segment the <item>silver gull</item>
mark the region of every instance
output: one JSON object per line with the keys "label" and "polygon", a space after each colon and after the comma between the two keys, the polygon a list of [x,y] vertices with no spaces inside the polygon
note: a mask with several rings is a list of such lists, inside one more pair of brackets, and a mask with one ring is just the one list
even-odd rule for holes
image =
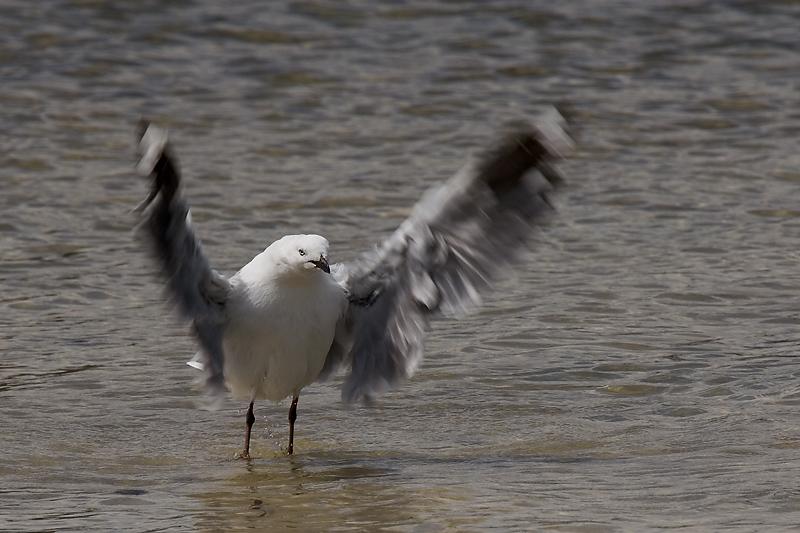
{"label": "silver gull", "polygon": [[552,166],[572,145],[563,117],[554,110],[533,125],[515,124],[490,148],[470,160],[455,176],[427,192],[399,228],[379,245],[353,262],[328,265],[329,242],[319,235],[289,235],[273,242],[230,278],[212,270],[192,227],[188,204],[182,194],[178,168],[164,129],[142,122],[138,170],[152,179],[150,193],[135,211],[142,217],[139,226],[163,271],[169,293],[182,317],[190,322],[200,349],[188,364],[205,372],[205,387],[213,404],[218,404],[227,388],[234,397],[248,401],[244,448],[237,456],[249,459],[254,400],[261,399],[279,401],[291,395],[288,454],[292,454],[299,391],[343,368],[348,372],[342,388],[343,401],[368,400],[412,376],[423,356],[423,337],[432,316],[458,316],[480,304],[480,295],[502,270],[518,260],[535,230],[553,210],[548,197],[563,181]]}

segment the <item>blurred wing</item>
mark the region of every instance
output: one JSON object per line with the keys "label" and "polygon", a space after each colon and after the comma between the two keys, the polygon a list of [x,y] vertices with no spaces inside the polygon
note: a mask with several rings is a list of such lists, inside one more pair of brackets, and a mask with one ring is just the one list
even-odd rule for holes
{"label": "blurred wing", "polygon": [[207,374],[206,384],[208,392],[216,396],[224,391],[222,338],[224,327],[225,306],[230,287],[227,279],[211,269],[200,244],[192,229],[189,208],[180,193],[180,179],[176,163],[169,150],[166,132],[152,125],[143,124],[143,131],[139,145],[141,159],[137,167],[142,174],[150,176],[152,185],[148,197],[134,210],[143,217],[137,229],[146,237],[166,279],[170,298],[176,305],[182,317],[193,322],[193,331],[201,346],[200,361]]}
{"label": "blurred wing", "polygon": [[432,315],[461,315],[481,302],[480,294],[498,273],[517,259],[536,226],[553,210],[547,195],[561,184],[561,178],[551,166],[573,144],[564,129],[565,120],[556,111],[552,118],[540,121],[536,126],[518,125],[494,147],[470,162],[450,180],[428,192],[417,204],[407,220],[373,252],[352,264],[334,265],[332,273],[349,294],[350,306],[341,321],[322,374],[323,379],[339,366],[350,365],[350,373],[341,392],[345,401],[368,399],[412,375],[421,360],[423,349],[423,336]]}

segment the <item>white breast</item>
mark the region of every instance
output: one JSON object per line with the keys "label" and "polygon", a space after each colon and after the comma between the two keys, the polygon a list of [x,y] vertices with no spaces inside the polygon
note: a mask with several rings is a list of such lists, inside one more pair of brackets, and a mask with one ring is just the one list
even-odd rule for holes
{"label": "white breast", "polygon": [[346,301],[342,288],[330,277],[321,273],[308,277],[307,283],[285,284],[263,282],[257,285],[242,283],[228,304],[228,324],[224,339],[225,365],[224,371],[227,382],[234,396],[244,399],[267,399],[278,401],[292,394],[297,394],[301,388],[315,381],[322,368],[334,337],[336,324],[344,309]]}

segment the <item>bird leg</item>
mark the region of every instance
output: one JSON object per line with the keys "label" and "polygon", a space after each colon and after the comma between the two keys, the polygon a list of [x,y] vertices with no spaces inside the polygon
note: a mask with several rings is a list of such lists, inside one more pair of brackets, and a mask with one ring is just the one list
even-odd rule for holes
{"label": "bird leg", "polygon": [[288,455],[292,455],[293,453],[294,424],[297,417],[297,405],[299,397],[298,395],[294,395],[290,408],[288,418],[290,426],[289,431],[289,436]]}
{"label": "bird leg", "polygon": [[246,419],[246,430],[245,437],[244,450],[238,454],[237,453],[237,458],[244,459],[250,459],[249,450],[252,427],[255,421],[255,417],[253,413],[253,406],[255,402],[251,401],[247,412]]}

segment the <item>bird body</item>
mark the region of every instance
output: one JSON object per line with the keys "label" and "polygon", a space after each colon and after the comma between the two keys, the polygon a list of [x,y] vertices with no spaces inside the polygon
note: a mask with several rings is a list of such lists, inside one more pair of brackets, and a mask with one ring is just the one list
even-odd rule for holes
{"label": "bird body", "polygon": [[[282,238],[256,257],[231,278],[231,291],[226,308],[226,318],[223,340],[225,381],[234,396],[245,400],[262,399],[279,401],[290,395],[297,395],[301,389],[315,381],[320,373],[333,340],[337,323],[344,311],[347,302],[344,290],[329,274],[317,268],[305,269],[305,261],[292,263],[289,256],[280,262],[282,255],[296,254],[300,260],[313,252],[318,258],[327,256],[327,240],[315,235],[294,235]],[[297,250],[303,250],[308,255],[300,256]]]}
{"label": "bird body", "polygon": [[317,235],[289,235],[274,242],[229,279],[212,270],[192,227],[189,208],[180,191],[179,174],[164,131],[144,123],[139,146],[142,157],[138,169],[152,178],[152,190],[136,210],[144,215],[140,226],[161,266],[171,296],[182,316],[191,322],[201,348],[189,364],[205,371],[208,394],[218,400],[227,388],[236,397],[250,400],[243,457],[249,457],[250,430],[254,421],[253,402],[257,399],[281,400],[291,394],[289,448],[291,455],[298,397],[302,388],[343,368],[349,370],[341,391],[344,401],[367,400],[412,376],[422,358],[424,334],[432,316],[457,316],[480,304],[480,296],[503,269],[518,261],[533,231],[553,210],[548,195],[562,183],[559,175],[550,164],[572,146],[558,112],[534,126],[519,125],[490,149],[468,163],[455,176],[427,193],[393,234],[356,261],[329,266],[327,239]]}

